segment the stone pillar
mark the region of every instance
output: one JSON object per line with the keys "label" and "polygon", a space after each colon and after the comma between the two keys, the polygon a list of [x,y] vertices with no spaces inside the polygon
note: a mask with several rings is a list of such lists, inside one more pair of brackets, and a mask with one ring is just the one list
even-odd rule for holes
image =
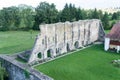
{"label": "stone pillar", "polygon": [[41,52],[41,57],[42,61],[44,58],[44,54],[45,53]]}
{"label": "stone pillar", "polygon": [[54,48],[53,55],[54,58],[56,55],[56,48]]}
{"label": "stone pillar", "polygon": [[105,38],[104,46],[104,50],[107,51],[109,48],[110,43],[110,39],[109,38]]}
{"label": "stone pillar", "polygon": [[48,58],[47,57],[47,51],[45,50],[43,54],[44,59]]}
{"label": "stone pillar", "polygon": [[63,49],[64,49],[62,53],[66,53],[67,51],[67,47],[65,42]]}
{"label": "stone pillar", "polygon": [[117,52],[118,54],[120,50],[120,46],[117,46]]}

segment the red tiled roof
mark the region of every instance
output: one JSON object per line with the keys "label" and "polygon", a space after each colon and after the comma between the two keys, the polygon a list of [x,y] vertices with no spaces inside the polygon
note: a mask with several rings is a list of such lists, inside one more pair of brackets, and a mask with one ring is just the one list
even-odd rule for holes
{"label": "red tiled roof", "polygon": [[111,39],[110,44],[115,45],[120,45],[120,42],[118,41],[112,41]]}
{"label": "red tiled roof", "polygon": [[119,22],[115,24],[112,28],[109,34],[106,35],[106,37],[110,38],[112,40],[117,40],[118,41],[119,40],[120,42],[120,22]]}

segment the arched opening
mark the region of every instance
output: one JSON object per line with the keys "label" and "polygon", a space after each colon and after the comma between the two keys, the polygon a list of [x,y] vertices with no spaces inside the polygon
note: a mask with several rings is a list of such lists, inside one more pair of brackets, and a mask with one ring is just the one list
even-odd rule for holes
{"label": "arched opening", "polygon": [[70,51],[70,47],[68,43],[67,42],[67,47],[66,45],[67,51]]}
{"label": "arched opening", "polygon": [[53,51],[54,50],[50,49],[47,51],[47,57],[52,57]]}
{"label": "arched opening", "polygon": [[74,44],[74,46],[75,48],[79,48],[79,42],[77,40]]}
{"label": "arched opening", "polygon": [[38,54],[38,58],[40,58],[41,60],[42,56],[41,52],[40,51]]}

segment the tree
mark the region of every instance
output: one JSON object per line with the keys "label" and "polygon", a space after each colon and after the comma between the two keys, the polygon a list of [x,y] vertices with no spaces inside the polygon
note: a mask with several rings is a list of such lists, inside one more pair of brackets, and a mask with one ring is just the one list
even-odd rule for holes
{"label": "tree", "polygon": [[[0,20],[1,24],[0,25],[1,26],[0,29],[1,30],[3,31],[8,30],[8,26],[6,25],[8,25],[7,21],[8,23],[7,16],[8,18],[7,11],[5,8],[2,10],[1,9]],[[5,15],[6,15],[6,16],[5,17]]]}
{"label": "tree", "polygon": [[59,11],[57,15],[57,19],[56,17],[57,22],[61,22],[62,19],[61,18],[62,11]]}
{"label": "tree", "polygon": [[74,4],[73,6],[71,3],[69,4],[66,3],[63,10],[61,12],[61,18],[60,18],[62,22],[68,21],[72,21],[71,22],[76,20],[77,15],[75,14],[77,14],[77,10]]}
{"label": "tree", "polygon": [[20,5],[18,6],[19,10],[19,14],[18,14],[20,18],[20,22],[19,29],[28,30],[32,29],[32,28],[34,24],[34,14],[35,16],[34,8],[30,7],[32,6],[22,5]]}
{"label": "tree", "polygon": [[69,7],[69,18],[70,20],[69,21],[73,22],[71,21],[76,21],[76,14],[77,10],[75,6],[76,5],[72,5],[70,2]]}
{"label": "tree", "polygon": [[4,30],[14,30],[18,27],[20,20],[19,22],[20,19],[18,15],[19,11],[18,8],[13,6],[14,7],[3,8],[1,11],[1,12],[0,16],[1,14],[0,19],[0,23],[1,21],[0,27],[1,25],[0,30],[6,31]]}
{"label": "tree", "polygon": [[102,21],[103,16],[103,12],[100,10],[98,10],[98,19],[101,19]]}
{"label": "tree", "polygon": [[12,20],[12,18],[11,14],[8,14],[12,12],[12,11],[7,8],[3,8],[3,10],[1,10],[1,17],[0,15],[1,23],[1,29],[0,30],[9,30],[9,29],[8,25],[9,27]]}
{"label": "tree", "polygon": [[42,23],[55,23],[57,20],[57,16],[58,12],[54,4],[52,4],[54,3],[50,4],[46,2],[41,2],[37,7],[35,10],[36,12],[35,19],[35,23],[33,29],[39,29],[39,27],[38,26]]}
{"label": "tree", "polygon": [[76,14],[76,20],[79,20],[83,18],[82,14],[82,10],[79,8],[78,7]]}
{"label": "tree", "polygon": [[62,22],[69,21],[70,21],[70,13],[68,4],[66,3],[63,10],[62,9],[61,16],[61,20]]}
{"label": "tree", "polygon": [[105,29],[110,29],[109,20],[109,16],[107,12],[105,12],[105,14],[103,16],[102,20],[104,28]]}
{"label": "tree", "polygon": [[26,5],[22,6],[24,5],[18,7],[12,6],[13,7],[3,8],[0,12],[0,30],[4,31],[9,30],[15,30],[22,29],[27,30],[28,29],[32,29],[34,22],[34,15],[33,17],[34,14],[33,9],[30,7]]}
{"label": "tree", "polygon": [[88,19],[88,14],[87,16],[88,12],[86,10],[82,9],[82,15],[83,19],[81,20]]}
{"label": "tree", "polygon": [[120,11],[117,12],[118,16],[118,20],[120,20]]}
{"label": "tree", "polygon": [[0,9],[0,31],[2,27],[2,11]]}
{"label": "tree", "polygon": [[0,65],[0,80],[4,80],[4,78],[8,77],[8,75],[5,69],[1,67],[1,62]]}
{"label": "tree", "polygon": [[99,19],[99,15],[97,10],[96,7],[92,14],[92,18],[95,19]]}
{"label": "tree", "polygon": [[109,23],[110,19],[116,21],[120,19],[120,11],[113,14],[107,14],[109,13],[102,14],[104,13],[100,10],[97,10],[96,7],[93,11],[92,9],[90,10],[85,10],[80,8],[76,8],[74,4],[68,4],[66,3],[63,9],[64,10],[62,10],[58,12],[58,10],[57,10],[55,5],[53,4],[54,3],[50,4],[46,2],[42,2],[35,8],[34,8],[31,6],[26,5],[22,4],[17,7],[13,6],[12,7],[4,8],[1,10],[0,11],[0,30],[4,31],[11,30],[29,30],[33,29],[35,30],[39,30],[39,25],[42,24],[46,24],[55,23],[61,21],[61,22],[70,21],[70,22],[78,20],[91,19],[101,19],[103,23],[103,24],[105,27],[105,29],[109,29],[111,27],[108,25],[114,24],[112,23],[111,22],[113,21],[110,22],[111,24],[109,24]]}
{"label": "tree", "polygon": [[112,20],[117,20],[119,16],[118,15],[117,13],[113,13],[112,18]]}

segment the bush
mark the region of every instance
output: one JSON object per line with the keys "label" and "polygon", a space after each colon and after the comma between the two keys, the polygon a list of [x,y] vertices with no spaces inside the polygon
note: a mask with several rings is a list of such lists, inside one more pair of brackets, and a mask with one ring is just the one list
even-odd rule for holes
{"label": "bush", "polygon": [[120,68],[120,60],[118,59],[119,60],[114,60],[112,61],[113,65]]}

